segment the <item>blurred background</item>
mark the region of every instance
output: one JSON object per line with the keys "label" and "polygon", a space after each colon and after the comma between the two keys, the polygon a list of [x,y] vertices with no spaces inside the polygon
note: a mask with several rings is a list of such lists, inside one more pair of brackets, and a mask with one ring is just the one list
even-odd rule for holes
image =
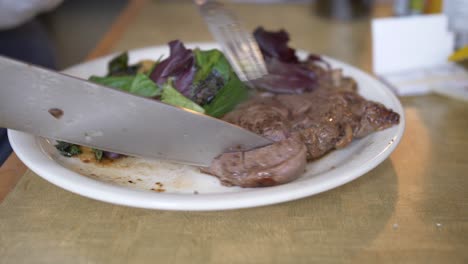
{"label": "blurred background", "polygon": [[[81,62],[95,46],[111,26],[113,22],[120,13],[128,4],[129,0],[101,0],[97,1],[89,0],[28,0],[22,1],[0,0],[3,12],[7,12],[7,5],[23,6],[21,11],[23,14],[13,19],[16,25],[9,25],[0,19],[0,54],[13,54],[12,57],[30,57],[36,60],[43,60],[43,63],[35,62],[60,69]],[[231,0],[226,2],[261,4],[296,3],[310,9],[312,14],[340,23],[350,23],[368,16],[373,12],[373,7],[377,4],[393,5],[395,15],[402,16],[442,12],[442,0],[314,0]],[[29,52],[25,50],[23,42],[28,42],[29,46],[40,46],[41,51],[48,50],[36,55],[33,48]],[[151,0],[155,2],[188,2],[183,0]],[[41,58],[35,58],[40,54]]]}

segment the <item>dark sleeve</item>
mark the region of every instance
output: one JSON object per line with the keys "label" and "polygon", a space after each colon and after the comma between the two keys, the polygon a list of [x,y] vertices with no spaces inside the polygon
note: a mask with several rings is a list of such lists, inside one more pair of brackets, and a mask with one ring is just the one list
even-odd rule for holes
{"label": "dark sleeve", "polygon": [[[36,18],[15,28],[6,30],[0,30],[0,55],[2,55],[41,66],[54,69],[55,67],[55,62],[54,49],[51,41],[50,41],[48,33],[44,26]],[[6,129],[0,127],[0,167],[8,157],[12,150],[9,144]]]}
{"label": "dark sleeve", "polygon": [[10,154],[12,150],[9,144],[8,140],[7,133],[6,129],[2,128],[0,128],[0,167],[8,157]]}

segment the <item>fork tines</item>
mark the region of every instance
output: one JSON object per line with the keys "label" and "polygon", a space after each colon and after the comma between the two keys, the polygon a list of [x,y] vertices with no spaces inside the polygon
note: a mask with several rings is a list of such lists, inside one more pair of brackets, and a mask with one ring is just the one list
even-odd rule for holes
{"label": "fork tines", "polygon": [[228,10],[220,3],[216,1],[195,1],[199,7],[200,12],[208,26],[214,38],[220,45],[223,50],[225,55],[231,64],[241,81],[246,82],[260,78],[268,73],[267,71],[263,57],[257,44],[250,33],[247,32],[233,13]]}

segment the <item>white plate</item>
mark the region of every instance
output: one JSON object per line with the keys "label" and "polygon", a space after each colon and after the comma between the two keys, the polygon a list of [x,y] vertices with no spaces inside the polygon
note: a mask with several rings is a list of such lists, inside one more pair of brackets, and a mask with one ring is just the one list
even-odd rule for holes
{"label": "white plate", "polygon": [[[326,57],[333,67],[342,68],[345,74],[353,77],[358,82],[360,94],[369,99],[380,102],[400,114],[400,124],[391,128],[370,135],[354,142],[344,149],[334,151],[317,161],[308,164],[306,172],[298,179],[290,183],[274,187],[256,188],[225,187],[214,177],[200,173],[196,168],[164,162],[129,158],[118,161],[114,166],[98,166],[94,164],[84,163],[75,158],[62,158],[47,140],[16,131],[8,130],[11,144],[18,157],[34,172],[54,184],[72,192],[91,198],[111,203],[142,208],[172,210],[219,210],[252,207],[278,203],[305,197],[329,190],[353,180],[369,171],[385,160],[396,147],[401,139],[405,125],[404,112],[399,101],[387,87],[367,74],[349,65]],[[107,62],[114,54],[69,68],[64,72],[79,77],[87,78],[91,75],[106,75]],[[132,63],[144,59],[155,59],[168,54],[168,47],[150,47],[131,51],[129,55]],[[187,46],[193,48],[209,49],[217,46],[213,44],[195,43]],[[300,56],[307,55],[301,51]]]}

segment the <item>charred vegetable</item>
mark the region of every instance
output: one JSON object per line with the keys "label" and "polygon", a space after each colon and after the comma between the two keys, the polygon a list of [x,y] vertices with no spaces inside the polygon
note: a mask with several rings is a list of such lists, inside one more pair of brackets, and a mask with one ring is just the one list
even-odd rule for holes
{"label": "charred vegetable", "polygon": [[57,144],[55,145],[56,149],[60,152],[60,154],[67,157],[71,157],[82,153],[81,148],[79,145],[74,144],[61,141],[57,141]]}

